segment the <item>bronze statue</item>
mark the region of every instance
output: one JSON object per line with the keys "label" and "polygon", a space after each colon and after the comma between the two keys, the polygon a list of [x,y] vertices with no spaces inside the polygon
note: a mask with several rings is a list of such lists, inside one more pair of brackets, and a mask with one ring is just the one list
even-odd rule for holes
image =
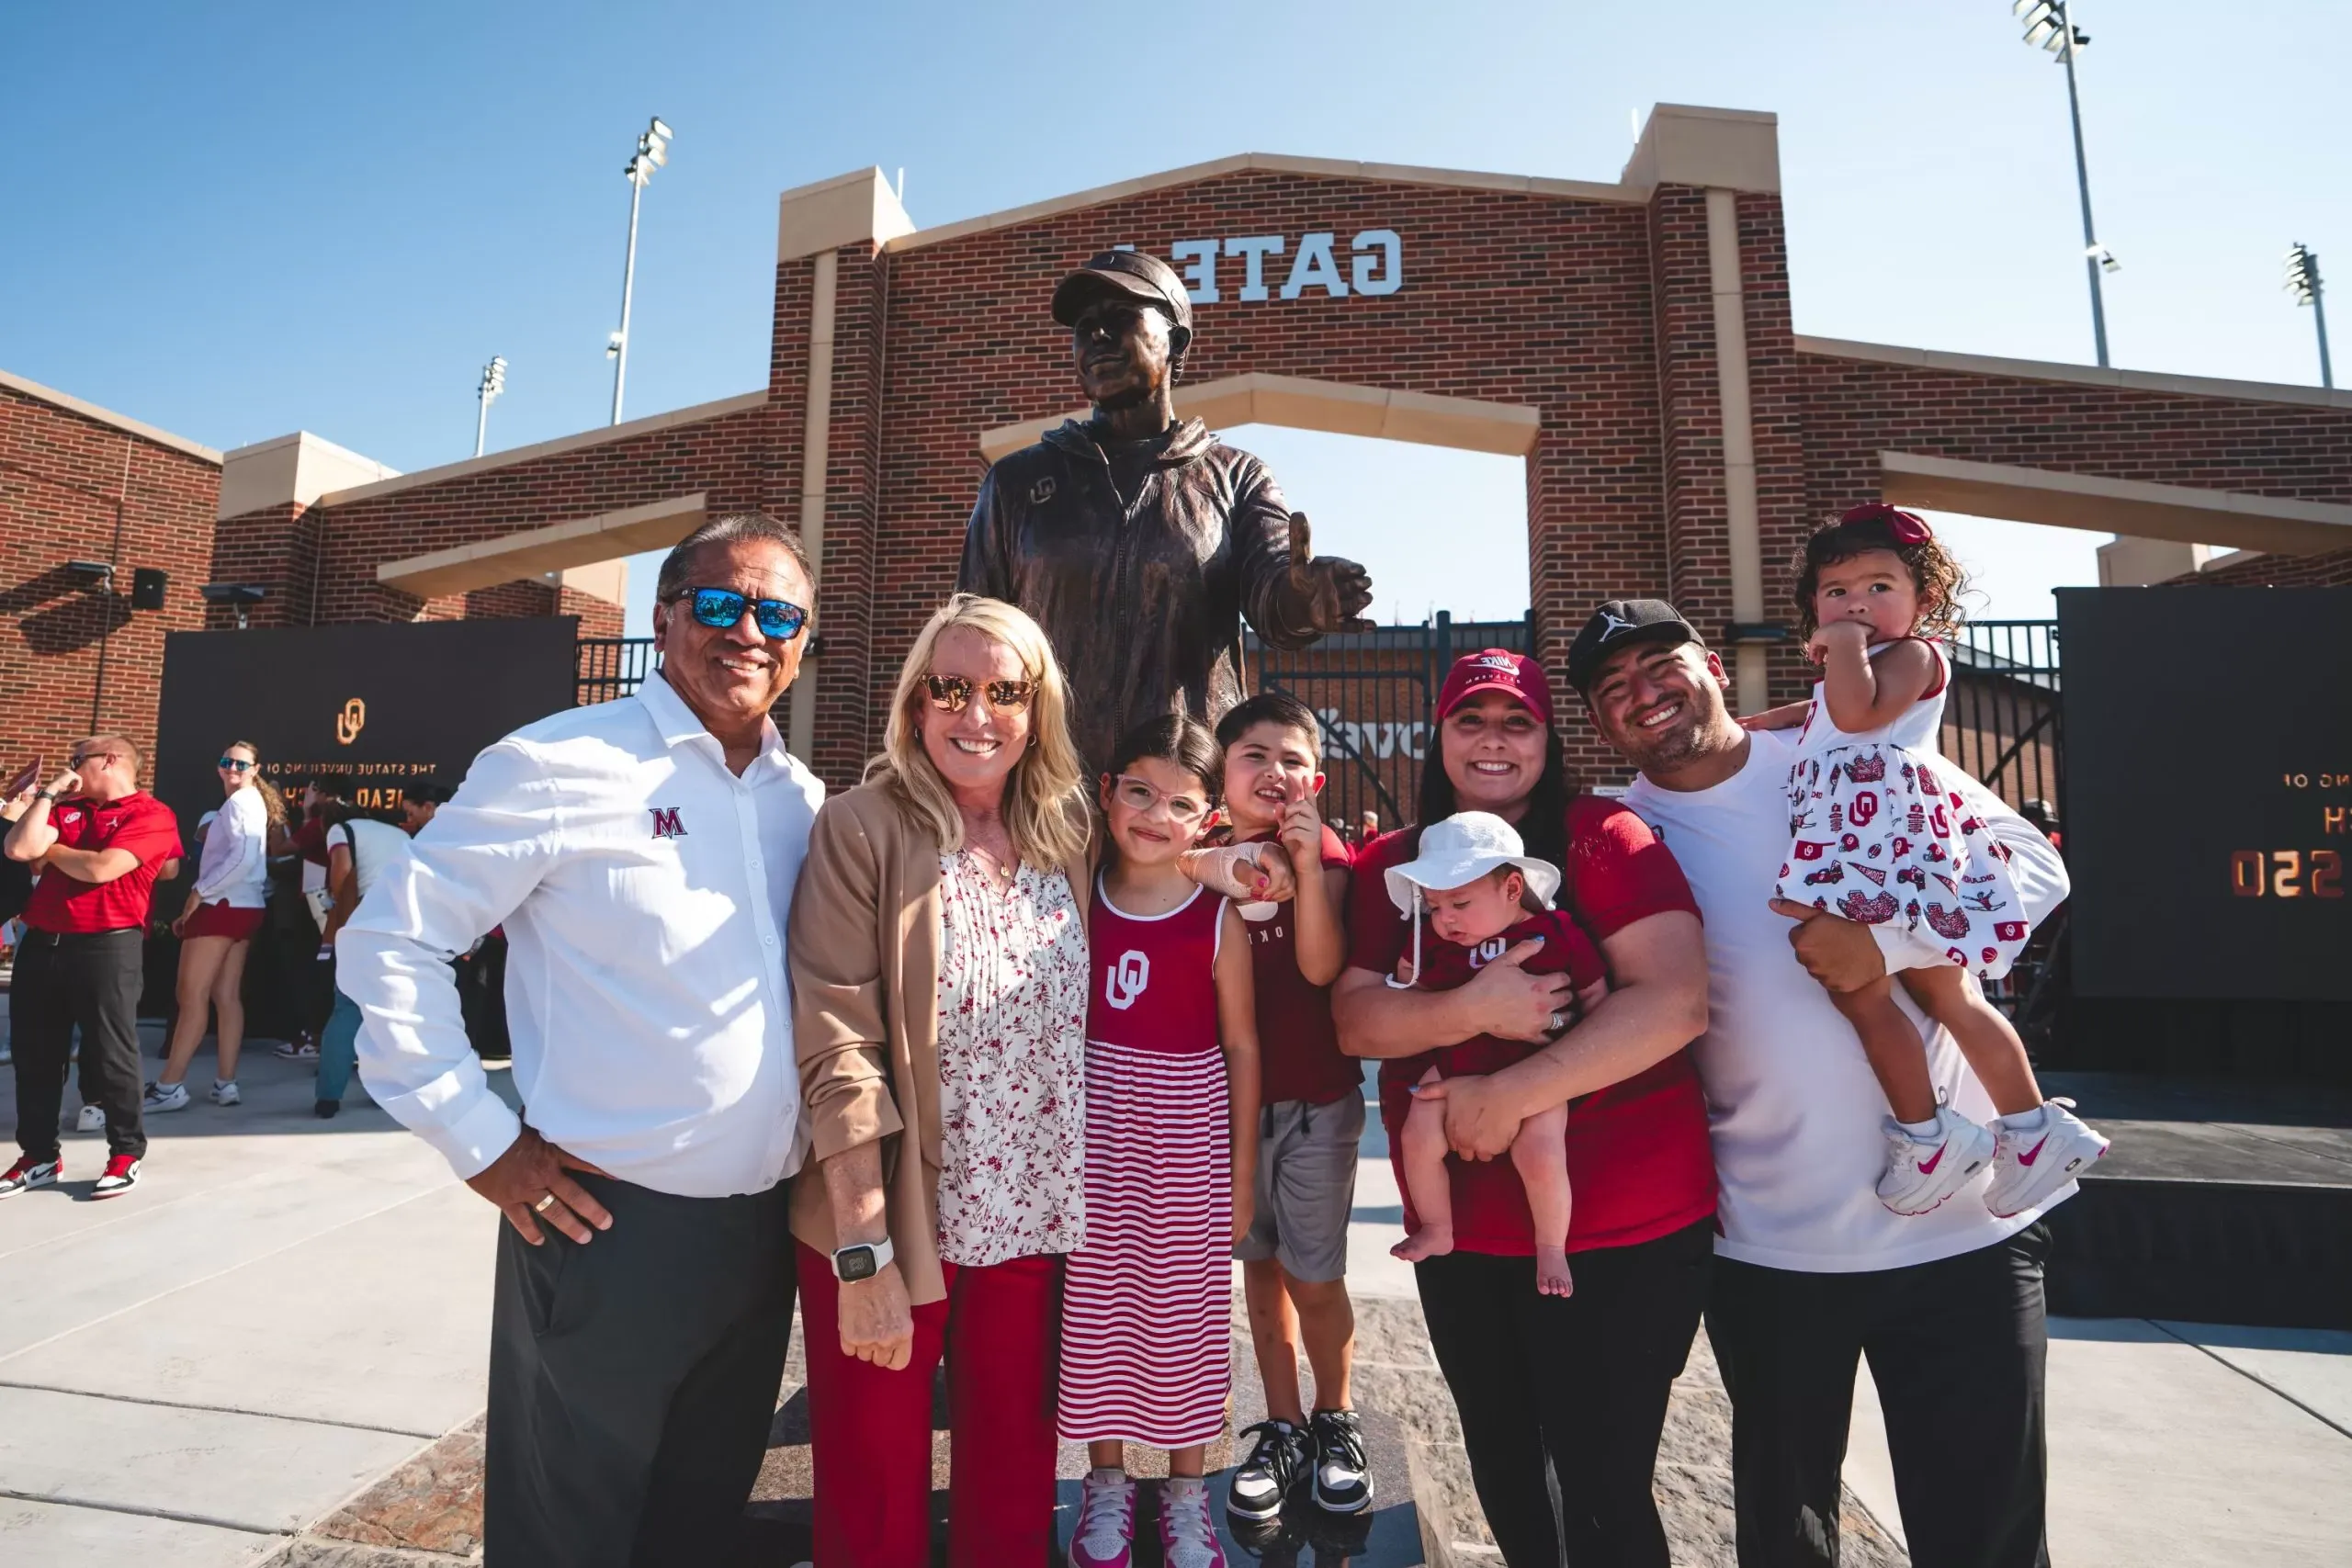
{"label": "bronze statue", "polygon": [[1313,558],[1307,517],[1292,512],[1262,461],[1223,444],[1196,419],[1177,421],[1171,393],[1193,334],[1191,303],[1178,276],[1159,259],[1133,251],[1099,254],[1057,286],[1053,318],[1071,330],[1075,368],[1093,413],[1047,433],[1043,441],[998,460],[983,481],[968,527],[957,587],[1018,604],[1047,631],[1070,684],[1074,734],[1091,766],[1099,769],[1128,727],[1162,712],[1183,711],[1211,725],[1239,700],[1241,617],[1272,648],[1303,649],[1330,631],[1370,630],[1371,580],[1363,566],[1337,558]]}

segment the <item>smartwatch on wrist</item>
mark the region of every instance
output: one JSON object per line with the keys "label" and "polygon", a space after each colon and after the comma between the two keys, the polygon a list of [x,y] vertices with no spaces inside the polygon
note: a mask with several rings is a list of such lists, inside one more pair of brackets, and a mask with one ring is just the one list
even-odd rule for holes
{"label": "smartwatch on wrist", "polygon": [[35,791],[35,798],[40,800],[53,802],[59,798],[56,793],[46,788]]}
{"label": "smartwatch on wrist", "polygon": [[836,1249],[831,1255],[832,1265],[837,1280],[843,1282],[853,1282],[871,1279],[895,1259],[893,1245],[887,1235],[877,1243],[852,1245]]}

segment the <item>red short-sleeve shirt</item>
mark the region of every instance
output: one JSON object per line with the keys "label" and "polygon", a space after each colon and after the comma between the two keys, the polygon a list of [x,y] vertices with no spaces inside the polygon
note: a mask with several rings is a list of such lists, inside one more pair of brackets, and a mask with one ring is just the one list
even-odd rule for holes
{"label": "red short-sleeve shirt", "polygon": [[22,915],[29,928],[58,933],[85,933],[146,926],[153,885],[162,863],[184,854],[176,819],[170,808],[145,792],[135,792],[107,803],[74,796],[53,803],[50,818],[61,846],[84,852],[124,848],[138,857],[138,865],[123,875],[101,886],[83,882],[55,869],[44,870]]}
{"label": "red short-sleeve shirt", "polygon": [[[1642,1073],[1570,1104],[1566,1160],[1576,1199],[1568,1246],[1570,1251],[1639,1244],[1679,1230],[1714,1213],[1716,1186],[1703,1099],[1686,1049],[1678,1051]],[[1598,942],[1653,914],[1677,909],[1697,914],[1696,901],[1670,852],[1637,815],[1611,800],[1579,795],[1566,809],[1569,856],[1557,905]],[[1493,1255],[1527,1256],[1533,1251],[1532,1222],[1522,1186],[1508,1158],[1465,1162],[1450,1156],[1457,1248]],[[1409,926],[1387,897],[1385,871],[1412,859],[1418,849],[1418,829],[1385,835],[1359,852],[1351,902],[1349,966],[1388,976],[1409,940]],[[1436,1051],[1382,1063],[1381,1108],[1394,1165],[1401,1160],[1401,1131],[1411,1102],[1409,1089],[1441,1055]]]}
{"label": "red short-sleeve shirt", "polygon": [[[1296,954],[1295,905],[1284,901],[1266,921],[1244,920],[1251,949],[1263,1103],[1299,1100],[1314,1105],[1329,1104],[1361,1091],[1362,1063],[1340,1053],[1332,1019],[1329,987],[1311,984],[1300,971]],[[1348,870],[1352,859],[1345,844],[1327,824],[1322,830],[1320,858],[1322,868]]]}

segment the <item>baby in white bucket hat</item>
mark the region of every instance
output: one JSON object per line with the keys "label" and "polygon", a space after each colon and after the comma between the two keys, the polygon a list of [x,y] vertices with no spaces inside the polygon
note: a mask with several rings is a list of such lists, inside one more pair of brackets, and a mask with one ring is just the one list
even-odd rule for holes
{"label": "baby in white bucket hat", "polygon": [[[1572,919],[1551,907],[1562,881],[1558,868],[1526,855],[1517,830],[1493,814],[1464,811],[1423,829],[1414,860],[1385,871],[1387,892],[1414,929],[1409,960],[1401,960],[1392,986],[1442,991],[1466,984],[1488,963],[1511,963],[1532,973],[1568,975],[1579,1014],[1606,995],[1605,967],[1596,947]],[[1533,1224],[1538,1290],[1544,1294],[1568,1295],[1573,1288],[1566,1254],[1572,1200],[1566,1162],[1564,1103],[1523,1121],[1511,1147],[1511,1160],[1524,1188]],[[1393,1255],[1413,1263],[1453,1250],[1452,1188],[1442,1105],[1418,1100],[1408,1113],[1399,1144],[1399,1163],[1415,1224]],[[1479,1035],[1438,1051],[1420,1081],[1495,1072],[1536,1053],[1545,1043]],[[1572,1019],[1555,1013],[1552,1034],[1563,1032]]]}

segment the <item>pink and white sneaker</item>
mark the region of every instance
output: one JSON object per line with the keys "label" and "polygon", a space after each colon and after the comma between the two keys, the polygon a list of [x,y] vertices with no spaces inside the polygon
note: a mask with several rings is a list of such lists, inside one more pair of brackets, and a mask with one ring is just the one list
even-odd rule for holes
{"label": "pink and white sneaker", "polygon": [[1163,1561],[1170,1568],[1227,1568],[1227,1560],[1211,1518],[1207,1485],[1201,1478],[1170,1478],[1161,1493],[1159,1525]]}
{"label": "pink and white sneaker", "polygon": [[1884,1207],[1898,1214],[1916,1216],[1931,1212],[1974,1179],[1995,1156],[1996,1139],[1992,1132],[1955,1113],[1947,1106],[1938,1107],[1933,1132],[1916,1135],[1890,1116],[1883,1124],[1888,1145],[1887,1161],[1876,1189]]}
{"label": "pink and white sneaker", "polygon": [[1131,1568],[1136,1509],[1136,1486],[1122,1470],[1095,1469],[1083,1481],[1080,1513],[1067,1556],[1069,1568]]}
{"label": "pink and white sneaker", "polygon": [[2022,1125],[2013,1125],[2008,1118],[1997,1119],[1993,1126],[1996,1141],[1994,1172],[1984,1199],[1987,1209],[2003,1219],[2034,1209],[2106,1153],[2111,1142],[2073,1114],[2071,1100],[2049,1100]]}

